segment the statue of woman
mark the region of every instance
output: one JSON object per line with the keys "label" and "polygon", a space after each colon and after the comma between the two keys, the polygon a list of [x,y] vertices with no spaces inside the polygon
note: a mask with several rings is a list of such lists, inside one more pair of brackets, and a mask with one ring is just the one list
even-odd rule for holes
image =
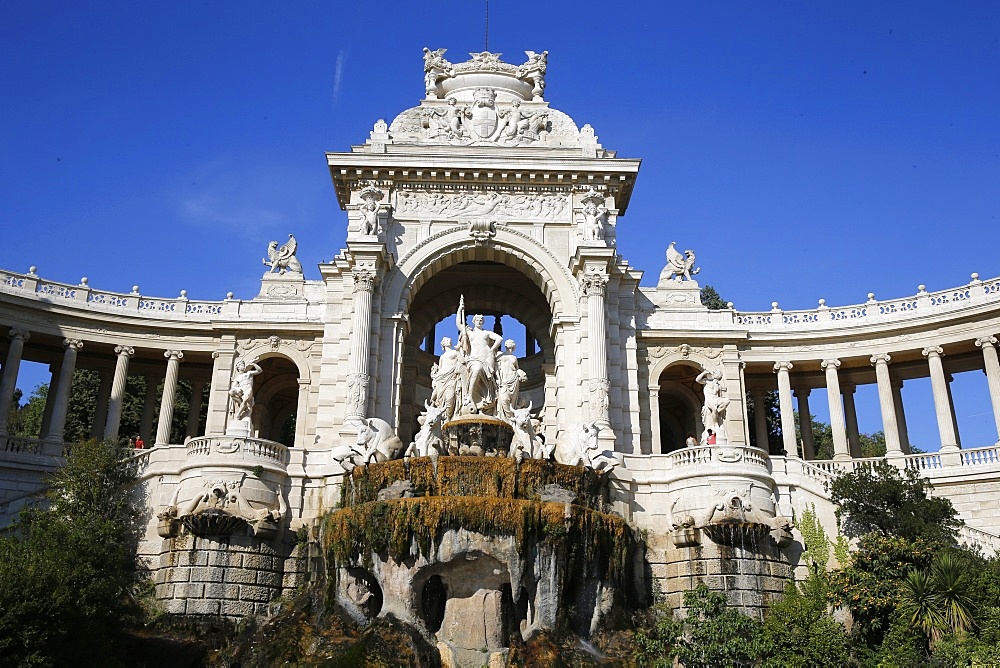
{"label": "statue of woman", "polygon": [[711,371],[705,368],[694,380],[703,385],[704,395],[704,405],[702,409],[702,418],[705,429],[702,438],[702,443],[707,443],[709,433],[712,432],[725,441],[725,413],[730,401],[726,396],[726,388],[722,380],[723,375],[721,369],[717,368]]}
{"label": "statue of woman", "polygon": [[253,389],[253,377],[263,371],[254,361],[247,365],[243,359],[236,362],[236,371],[229,392],[231,403],[230,411],[235,420],[239,420],[249,417],[254,404]]}
{"label": "statue of woman", "polygon": [[463,351],[467,360],[469,380],[464,403],[474,412],[487,412],[495,405],[497,388],[495,379],[496,367],[496,352],[502,341],[502,337],[495,333],[483,329],[484,318],[481,314],[473,315],[473,326],[467,326],[465,318],[464,295],[460,300],[456,321],[459,333],[459,349]]}
{"label": "statue of woman", "polygon": [[498,388],[497,417],[509,421],[513,420],[513,409],[520,408],[519,389],[520,383],[527,379],[525,372],[520,370],[517,358],[514,353],[516,345],[513,340],[508,339],[503,345],[507,352],[498,356],[497,363],[497,384]]}
{"label": "statue of woman", "polygon": [[463,394],[468,382],[466,362],[462,351],[452,347],[452,340],[448,336],[441,339],[442,352],[437,362],[432,369],[432,394],[430,402],[434,407],[445,408],[443,421],[447,422],[459,416],[461,411]]}

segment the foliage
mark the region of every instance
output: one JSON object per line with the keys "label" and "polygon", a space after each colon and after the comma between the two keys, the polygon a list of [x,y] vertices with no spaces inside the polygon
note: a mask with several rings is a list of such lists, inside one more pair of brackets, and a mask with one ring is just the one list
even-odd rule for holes
{"label": "foliage", "polygon": [[776,668],[816,666],[843,666],[849,663],[849,639],[843,626],[829,615],[827,601],[828,585],[822,571],[814,571],[800,588],[789,582],[783,598],[771,605],[763,624],[763,666]]}
{"label": "foliage", "polygon": [[806,549],[800,557],[809,564],[815,572],[825,573],[828,564],[831,544],[815,511],[815,506],[811,505],[802,512],[800,517],[794,524],[802,535]]}
{"label": "foliage", "polygon": [[677,646],[676,655],[683,664],[689,668],[700,666],[749,666],[754,664],[763,648],[761,623],[726,606],[726,598],[723,593],[711,591],[704,583],[700,583],[695,590],[684,593],[684,605],[689,612],[684,622],[685,633]]}
{"label": "foliage", "polygon": [[723,310],[729,308],[727,303],[715,289],[712,285],[706,285],[701,288],[700,293],[702,304],[710,310]]}
{"label": "foliage", "polygon": [[[8,419],[8,426],[9,434],[21,437],[36,438],[40,436],[48,390],[48,384],[40,384],[34,389],[26,402],[12,409]],[[21,396],[17,390],[14,403],[19,403]]]}
{"label": "foliage", "polygon": [[634,636],[634,641],[639,650],[635,657],[637,666],[656,668],[666,668],[673,667],[677,644],[683,631],[683,623],[674,620],[672,610],[666,606],[663,600],[659,598],[646,619],[638,627]]}
{"label": "foliage", "polygon": [[65,466],[49,478],[48,509],[24,510],[18,524],[0,539],[0,657],[12,665],[72,665],[85,656],[91,665],[118,665],[120,632],[139,611],[134,598],[145,573],[135,553],[145,519],[139,509],[145,505],[132,491],[137,476],[126,446],[89,441],[74,445]]}
{"label": "foliage", "polygon": [[946,633],[961,637],[973,629],[973,606],[968,587],[969,581],[960,562],[951,552],[943,551],[936,556],[927,570],[912,570],[904,580],[899,611],[910,624],[922,632],[928,648],[933,648]]}
{"label": "foliage", "polygon": [[[756,428],[750,427],[750,442],[751,446],[763,449],[774,455],[786,454],[783,449],[783,445],[780,420],[780,411],[778,393],[774,390],[770,390],[764,393],[764,406],[765,422],[767,427],[768,443],[762,446],[757,444]],[[755,425],[757,407],[753,401],[748,401],[747,405],[748,415],[748,424]]]}
{"label": "foliage", "polygon": [[853,554],[847,565],[829,574],[830,587],[829,598],[834,605],[847,607],[851,612],[854,622],[854,631],[862,642],[870,647],[878,647],[889,628],[895,613],[901,602],[902,584],[912,569],[921,570],[927,568],[935,551],[940,549],[939,545],[923,541],[912,542],[900,537],[887,537],[872,532],[861,539],[858,551]]}
{"label": "foliage", "polygon": [[855,537],[874,532],[882,536],[897,536],[910,540],[924,539],[953,544],[961,523],[949,499],[929,496],[933,486],[913,469],[908,469],[901,475],[898,469],[882,460],[871,467],[863,467],[839,476],[830,483],[831,501],[838,505],[837,516],[845,535]]}

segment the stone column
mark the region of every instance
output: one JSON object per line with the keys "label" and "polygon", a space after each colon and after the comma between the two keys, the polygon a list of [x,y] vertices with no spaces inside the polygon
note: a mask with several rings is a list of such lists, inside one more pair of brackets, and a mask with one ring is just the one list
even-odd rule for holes
{"label": "stone column", "polygon": [[903,385],[903,381],[898,379],[893,379],[892,383],[893,401],[897,423],[901,451],[905,454],[911,454],[910,444],[908,437],[908,431],[906,423],[905,412],[901,392]]}
{"label": "stone column", "polygon": [[192,438],[199,436],[200,417],[205,381],[202,377],[191,381],[192,391],[192,395],[189,406],[188,418],[186,436]]}
{"label": "stone column", "polygon": [[47,441],[54,443],[62,443],[64,430],[67,414],[73,375],[78,352],[83,346],[83,341],[67,338],[62,341],[65,349],[56,390]]}
{"label": "stone column", "polygon": [[590,371],[587,388],[589,396],[589,415],[591,420],[595,420],[600,428],[599,435],[607,438],[606,434],[610,432],[609,407],[609,395],[610,385],[607,369],[607,355],[605,297],[608,278],[605,273],[597,271],[589,271],[580,277],[581,290],[587,301],[587,317]]}
{"label": "stone column", "polygon": [[944,350],[938,346],[931,346],[923,349],[922,354],[927,358],[930,372],[932,389],[941,445],[941,451],[955,451],[959,449],[956,436],[955,426],[952,419],[952,412],[948,394],[948,389],[941,359]]}
{"label": "stone column", "polygon": [[376,270],[366,264],[357,266],[352,271],[354,290],[349,374],[347,380],[347,407],[345,424],[359,426],[366,416],[368,399],[370,338],[373,293],[379,281]]}
{"label": "stone column", "polygon": [[10,408],[12,404],[16,386],[24,343],[30,339],[30,333],[25,330],[14,328],[8,331],[11,341],[3,367],[3,375],[0,381],[0,442],[8,435],[7,427]]}
{"label": "stone column", "polygon": [[40,437],[43,439],[47,438],[51,430],[52,418],[56,397],[56,391],[61,371],[61,360],[57,360],[49,365],[50,379],[40,430]]}
{"label": "stone column", "polygon": [[890,354],[875,354],[869,360],[875,367],[880,407],[885,437],[887,457],[900,459],[903,455],[900,442],[894,403],[892,384],[889,373],[888,365],[891,360]]}
{"label": "stone column", "polygon": [[779,406],[783,447],[788,454],[798,455],[792,400],[789,371],[793,368],[792,362],[784,361],[775,363],[774,368],[778,378]]}
{"label": "stone column", "polygon": [[91,430],[91,438],[96,439],[101,438],[105,429],[108,407],[112,386],[112,374],[106,369],[98,370],[100,382],[97,397],[96,407]]}
{"label": "stone column", "polygon": [[765,449],[768,443],[768,433],[766,415],[764,412],[765,396],[765,392],[764,388],[758,387],[750,388],[752,402],[754,407],[754,423],[756,443],[758,448]]}
{"label": "stone column", "polygon": [[650,446],[650,454],[659,454],[663,452],[662,448],[661,437],[659,402],[659,386],[649,388],[650,428],[651,439]]}
{"label": "stone column", "polygon": [[298,378],[298,390],[295,432],[293,446],[301,446],[306,444],[307,422],[306,418],[308,413],[310,384],[308,379]]}
{"label": "stone column", "polygon": [[236,353],[234,349],[235,341],[232,337],[224,337],[222,343],[224,347],[212,353],[213,364],[205,430],[205,435],[219,435],[224,433],[226,429],[228,416],[229,392]]}
{"label": "stone column", "polygon": [[850,460],[851,456],[847,439],[844,409],[842,401],[839,379],[837,370],[841,363],[839,359],[827,359],[820,364],[825,371],[832,433],[834,444],[834,459],[840,461]]}
{"label": "stone column", "polygon": [[860,445],[860,435],[854,397],[856,391],[856,387],[853,383],[842,384],[842,391],[846,428],[846,432],[851,456],[859,459],[862,455]]}
{"label": "stone column", "polygon": [[154,446],[168,445],[170,440],[177,382],[179,371],[179,364],[184,355],[182,351],[174,350],[166,350],[163,355],[168,359],[156,435]]}
{"label": "stone column", "polygon": [[142,414],[140,424],[140,435],[145,442],[147,447],[152,447],[151,443],[152,439],[152,425],[155,409],[155,402],[157,389],[159,382],[159,378],[152,376],[145,376],[146,386]]}
{"label": "stone column", "polygon": [[116,364],[109,403],[104,435],[105,439],[114,440],[118,437],[128,374],[128,367],[130,359],[134,354],[134,348],[129,346],[118,346],[114,349],[117,356]]}
{"label": "stone column", "polygon": [[975,344],[982,348],[985,368],[991,401],[993,414],[998,434],[998,442],[1000,442],[1000,364],[996,347],[999,340],[994,336],[985,336],[975,340]]}
{"label": "stone column", "polygon": [[810,388],[796,388],[793,393],[798,402],[799,424],[799,432],[801,436],[802,446],[802,455],[804,460],[815,460],[816,456],[813,432],[812,431],[812,419],[809,407],[808,398],[811,392]]}

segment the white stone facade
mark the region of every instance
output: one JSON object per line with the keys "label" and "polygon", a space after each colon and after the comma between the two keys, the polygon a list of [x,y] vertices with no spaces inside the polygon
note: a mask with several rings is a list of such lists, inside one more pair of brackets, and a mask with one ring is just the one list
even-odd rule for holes
{"label": "white stone facade", "polygon": [[[521,395],[544,410],[541,428],[547,442],[561,442],[577,423],[596,422],[602,442],[620,455],[613,483],[617,511],[650,533],[649,563],[664,582],[677,577],[675,528],[733,492],[771,524],[814,505],[832,533],[835,521],[823,484],[837,471],[860,465],[853,387],[877,384],[890,461],[928,476],[969,525],[962,536],[994,553],[1000,546],[1000,446],[961,448],[947,382],[951,372],[981,368],[987,375],[994,416],[1000,430],[1000,277],[907,298],[801,311],[710,311],[701,304],[693,252],[673,249],[656,288],[640,287],[642,272],[622,259],[615,250],[616,228],[628,205],[641,161],[621,158],[544,99],[545,56],[531,53],[519,67],[484,52],[466,63],[449,64],[438,51],[425,52],[426,99],[389,122],[378,120],[366,141],[348,152],[327,154],[330,173],[348,231],[347,248],[319,268],[320,280],[305,280],[287,244],[271,247],[259,295],[248,300],[201,301],[115,293],[45,280],[34,273],[0,272],[0,323],[3,327],[0,426],[8,409],[21,359],[50,363],[54,379],[42,439],[13,438],[0,429],[0,516],[9,517],[30,501],[42,473],[59,464],[72,369],[96,369],[104,379],[94,435],[118,436],[121,400],[127,374],[210,387],[206,421],[190,423],[187,443],[168,443],[172,392],[164,397],[155,426],[153,398],[147,398],[142,436],[154,448],[140,453],[152,514],[193,502],[207,482],[242,476],[267,492],[246,500],[250,514],[272,512],[277,529],[265,550],[248,544],[230,552],[259,565],[261,583],[226,582],[170,555],[187,549],[170,541],[205,541],[188,535],[163,538],[161,520],[151,520],[143,548],[157,571],[187,569],[184,575],[158,575],[164,597],[216,602],[186,604],[206,615],[258,611],[268,598],[298,583],[296,567],[286,566],[296,532],[336,505],[343,470],[330,453],[354,441],[363,418],[381,418],[408,444],[418,430],[417,417],[430,393],[431,354],[420,347],[464,295],[469,313],[514,315],[531,334]],[[899,385],[917,377],[931,377],[942,446],[938,454],[911,455]],[[815,461],[810,436],[796,442],[792,409],[807,407],[810,388],[828,389],[836,452],[832,461]],[[237,443],[224,437],[231,424],[229,389],[238,359],[259,362],[250,435]],[[749,446],[767,436],[764,424],[748,424],[748,404],[777,389],[786,454],[773,455]],[[695,379],[703,369],[718,371],[718,442],[677,449],[689,432],[703,441],[706,390]],[[274,443],[291,415],[296,417],[293,443]],[[773,560],[794,568],[794,549]],[[747,606],[760,606],[746,586]]]}

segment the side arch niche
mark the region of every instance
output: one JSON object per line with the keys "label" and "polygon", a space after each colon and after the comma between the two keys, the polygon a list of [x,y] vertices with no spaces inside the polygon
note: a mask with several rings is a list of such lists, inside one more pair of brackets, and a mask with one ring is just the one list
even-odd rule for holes
{"label": "side arch niche", "polygon": [[297,416],[300,380],[299,368],[292,359],[278,352],[269,352],[261,354],[257,361],[262,370],[255,383],[254,392],[254,404],[252,421],[257,437],[278,442],[290,447],[295,446],[296,423],[300,416]]}
{"label": "side arch niche", "polygon": [[703,429],[701,411],[703,404],[700,385],[694,380],[702,370],[693,363],[684,361],[671,364],[662,370],[658,379],[659,394],[658,392],[660,431],[660,443],[652,445],[655,453],[667,453],[684,447],[686,438],[692,434],[697,440]]}

